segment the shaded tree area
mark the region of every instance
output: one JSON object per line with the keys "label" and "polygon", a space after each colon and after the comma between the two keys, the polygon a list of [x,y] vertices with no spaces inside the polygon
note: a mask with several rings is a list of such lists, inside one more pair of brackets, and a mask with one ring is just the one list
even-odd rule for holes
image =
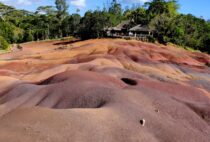
{"label": "shaded tree area", "polygon": [[[129,8],[127,7],[124,11],[121,5],[117,0],[113,0],[109,5],[109,6],[102,9],[98,9],[93,11],[87,11],[82,17],[76,13],[69,14],[68,12],[69,6],[66,0],[55,0],[55,6],[41,6],[37,8],[36,12],[30,12],[23,10],[18,10],[10,6],[0,3],[0,38],[2,45],[7,46],[12,43],[19,43],[24,42],[59,38],[71,36],[76,36],[81,38],[81,39],[98,38],[104,37],[104,28],[115,26],[125,20],[130,21],[129,28],[138,24],[147,25],[154,31],[154,38],[161,43],[168,44],[166,43],[171,42],[178,45],[191,47],[195,49],[210,53],[210,20],[206,21],[202,18],[198,18],[190,14],[186,15],[178,13],[179,6],[177,0],[153,0],[144,4]],[[0,47],[0,48],[5,49],[7,48]]]}
{"label": "shaded tree area", "polygon": [[149,27],[155,31],[154,37],[161,43],[166,44],[169,42],[171,42],[178,45],[190,47],[196,49],[194,50],[199,50],[210,53],[210,24],[202,18],[198,18],[190,14],[185,15],[183,14],[179,14],[178,11],[179,6],[176,0],[154,0],[145,4],[148,8],[146,9],[148,18],[149,18]]}
{"label": "shaded tree area", "polygon": [[103,31],[104,27],[106,27],[112,25],[110,18],[112,18],[106,12],[102,11],[97,11],[97,10],[93,12],[89,11],[88,13],[87,11],[85,15],[81,20],[78,35],[83,39],[95,38],[99,38],[104,36],[104,32]]}
{"label": "shaded tree area", "polygon": [[71,14],[73,15],[68,14],[68,8],[67,1],[65,0],[56,0],[55,3],[56,6],[41,6],[37,8],[36,12],[30,12],[22,10],[18,10],[10,6],[5,5],[2,3],[0,3],[0,35],[6,42],[10,44],[15,43],[20,43],[29,41],[33,41],[59,38],[74,35],[75,33],[78,29],[81,17],[79,14]]}

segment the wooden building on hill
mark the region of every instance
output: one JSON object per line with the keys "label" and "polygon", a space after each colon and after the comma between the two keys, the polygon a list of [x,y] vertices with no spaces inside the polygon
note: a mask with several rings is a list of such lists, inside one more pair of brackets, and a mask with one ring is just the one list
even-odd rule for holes
{"label": "wooden building on hill", "polygon": [[131,28],[130,27],[129,29],[130,21],[123,21],[123,22],[116,26],[117,27],[112,27],[105,29],[106,35],[109,37],[123,38],[128,39],[135,39],[144,41],[148,41],[149,36],[153,36],[153,31],[151,30],[150,29],[147,25],[137,25]]}
{"label": "wooden building on hill", "polygon": [[130,29],[129,30],[129,36],[132,37],[133,37],[139,40],[147,41],[149,36],[153,36],[153,31],[151,30],[150,29],[147,25],[141,26],[143,25],[138,25]]}
{"label": "wooden building on hill", "polygon": [[115,27],[111,27],[106,29],[105,30],[107,34],[107,36],[112,37],[119,37],[126,36],[128,33],[128,27],[130,23],[130,21],[124,21],[122,22],[116,26]]}

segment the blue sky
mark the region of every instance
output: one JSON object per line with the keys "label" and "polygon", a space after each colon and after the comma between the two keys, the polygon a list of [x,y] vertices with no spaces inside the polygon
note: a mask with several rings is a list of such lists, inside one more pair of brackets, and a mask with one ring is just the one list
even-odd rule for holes
{"label": "blue sky", "polygon": [[[180,8],[180,12],[185,14],[190,13],[198,17],[202,17],[201,16],[205,19],[210,19],[210,0],[179,0]],[[108,3],[106,2],[112,0],[67,0],[70,6],[69,11],[71,13],[77,12],[76,11],[77,7],[78,8],[80,9],[80,13],[83,14],[88,10],[90,9],[95,10],[93,9],[101,8]],[[19,9],[25,9],[31,11],[35,11],[36,8],[41,5],[54,5],[54,0],[0,0],[0,2],[1,2],[14,6]],[[146,1],[150,1],[148,0],[118,0],[122,2],[123,7],[128,6],[126,5],[130,6],[134,4],[141,3],[141,4]]]}

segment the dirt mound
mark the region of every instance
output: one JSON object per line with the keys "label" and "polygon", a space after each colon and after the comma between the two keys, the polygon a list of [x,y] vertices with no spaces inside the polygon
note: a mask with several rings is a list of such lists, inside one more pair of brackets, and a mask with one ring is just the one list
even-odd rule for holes
{"label": "dirt mound", "polygon": [[[208,64],[210,64],[210,56],[206,54],[194,52],[189,52],[182,49],[169,46],[163,46],[135,41],[129,41],[117,39],[99,39],[76,42],[57,41],[50,42],[28,43],[21,45],[23,50],[1,55],[0,68],[0,141],[5,141],[20,142],[24,141],[57,142],[81,141],[88,142],[98,141],[119,142],[134,142],[138,141],[145,142],[158,142],[163,141],[184,142],[188,141],[193,142],[201,141],[206,142],[210,141],[210,70]],[[67,48],[60,50],[56,50],[59,46],[65,44]]]}

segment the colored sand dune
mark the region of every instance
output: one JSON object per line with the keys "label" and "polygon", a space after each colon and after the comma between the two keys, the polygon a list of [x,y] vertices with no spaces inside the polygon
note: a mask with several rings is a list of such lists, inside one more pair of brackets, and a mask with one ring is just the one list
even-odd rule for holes
{"label": "colored sand dune", "polygon": [[91,40],[76,42],[55,41],[26,43],[21,45],[23,49],[0,55],[0,142],[7,142],[82,142],[192,142],[210,142],[210,56],[204,53],[190,52],[183,49],[170,46],[165,46],[134,41],[129,41],[118,39],[96,39]]}

